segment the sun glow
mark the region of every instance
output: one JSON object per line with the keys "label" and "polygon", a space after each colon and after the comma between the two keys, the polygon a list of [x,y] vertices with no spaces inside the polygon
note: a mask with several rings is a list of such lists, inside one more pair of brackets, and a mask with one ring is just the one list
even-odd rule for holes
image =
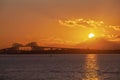
{"label": "sun glow", "polygon": [[89,33],[88,38],[94,38],[95,36],[95,34],[91,33]]}

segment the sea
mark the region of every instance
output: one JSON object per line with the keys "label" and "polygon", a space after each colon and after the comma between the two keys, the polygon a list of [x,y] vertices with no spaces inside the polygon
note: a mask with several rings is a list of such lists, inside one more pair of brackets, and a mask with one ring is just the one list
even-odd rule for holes
{"label": "sea", "polygon": [[89,53],[91,54],[31,54],[11,55],[0,55],[0,80],[120,80],[120,54],[94,54]]}

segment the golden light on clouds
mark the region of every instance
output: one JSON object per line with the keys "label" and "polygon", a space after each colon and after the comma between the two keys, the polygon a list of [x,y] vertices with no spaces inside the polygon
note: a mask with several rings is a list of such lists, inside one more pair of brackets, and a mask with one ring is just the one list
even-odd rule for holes
{"label": "golden light on clouds", "polygon": [[[74,28],[75,29],[76,28],[82,30],[83,30],[84,28],[85,32],[90,33],[88,32],[93,32],[97,34],[96,38],[97,37],[102,37],[103,39],[103,37],[108,39],[111,40],[118,38],[117,36],[119,36],[120,28],[120,26],[110,25],[109,25],[102,21],[90,19],[85,19],[82,18],[78,19],[74,19],[60,20],[59,21],[60,24],[67,27]],[[82,33],[85,34],[87,33]],[[92,35],[93,37],[93,34]]]}
{"label": "golden light on clouds", "polygon": [[81,19],[67,20],[61,21],[63,20],[59,20],[59,23],[65,26],[71,27],[75,27],[88,28],[95,28],[95,29],[100,26],[104,25],[104,22],[103,21],[99,21],[90,19],[82,19],[81,17]]}

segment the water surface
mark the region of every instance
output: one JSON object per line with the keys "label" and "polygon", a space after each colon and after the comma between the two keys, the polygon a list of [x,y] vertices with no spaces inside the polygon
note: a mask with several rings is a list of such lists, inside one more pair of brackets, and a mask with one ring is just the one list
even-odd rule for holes
{"label": "water surface", "polygon": [[80,54],[46,54],[44,55],[0,55],[0,80],[120,80],[120,55],[118,54]]}

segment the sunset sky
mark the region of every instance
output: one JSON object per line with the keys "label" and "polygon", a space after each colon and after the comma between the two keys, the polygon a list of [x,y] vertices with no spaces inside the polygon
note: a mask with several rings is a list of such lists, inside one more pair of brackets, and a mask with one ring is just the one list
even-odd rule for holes
{"label": "sunset sky", "polygon": [[[0,48],[10,47],[12,43],[16,42],[24,44],[34,41],[38,42],[40,46],[41,45],[57,46],[68,47],[87,48],[87,47],[91,48],[106,49],[120,49],[120,14],[120,0],[0,0]],[[92,39],[87,36],[91,33],[95,35]]]}

